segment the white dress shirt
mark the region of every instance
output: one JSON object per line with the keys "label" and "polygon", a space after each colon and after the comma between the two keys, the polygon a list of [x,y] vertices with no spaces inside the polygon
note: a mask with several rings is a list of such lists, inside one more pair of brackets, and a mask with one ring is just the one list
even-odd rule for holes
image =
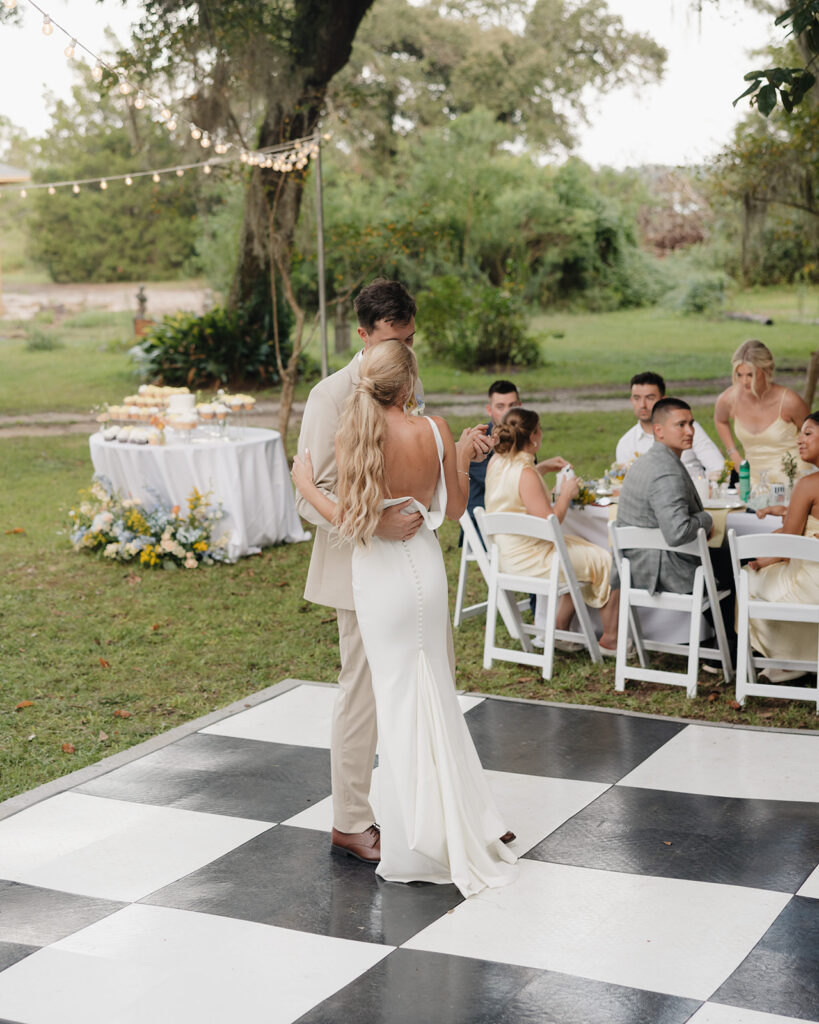
{"label": "white dress shirt", "polygon": [[[725,459],[716,445],[710,438],[700,424],[695,422],[692,448],[682,452],[682,463],[693,478],[703,473],[722,470]],[[619,463],[628,465],[639,455],[645,454],[654,444],[653,432],[646,432],[639,421],[621,437],[617,444],[615,460]]]}

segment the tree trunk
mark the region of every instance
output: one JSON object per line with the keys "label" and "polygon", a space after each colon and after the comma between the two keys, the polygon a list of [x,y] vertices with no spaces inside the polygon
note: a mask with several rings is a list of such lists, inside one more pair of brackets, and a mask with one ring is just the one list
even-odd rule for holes
{"label": "tree trunk", "polygon": [[340,298],[336,303],[336,314],[334,326],[334,350],[336,354],[344,354],[349,352],[351,348],[351,335],[346,300]]}
{"label": "tree trunk", "polygon": [[[318,125],[327,88],[332,78],[347,62],[358,26],[374,0],[310,0],[301,4],[291,31],[290,64],[273,79],[257,141],[259,150],[311,135]],[[277,249],[286,253],[288,266],[307,170],[296,170],[283,174],[268,168],[254,167],[248,187],[236,269],[228,301],[230,307],[257,302],[270,288],[269,210],[273,210]]]}

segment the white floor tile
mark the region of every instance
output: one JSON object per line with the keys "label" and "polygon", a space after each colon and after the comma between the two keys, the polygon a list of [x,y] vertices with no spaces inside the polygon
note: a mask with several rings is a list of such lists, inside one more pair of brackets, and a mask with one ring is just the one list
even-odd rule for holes
{"label": "white floor tile", "polygon": [[337,687],[300,685],[255,707],[242,712],[206,728],[201,732],[208,734],[329,749],[333,708],[337,693]]}
{"label": "white floor tile", "polygon": [[712,1003],[707,1003],[694,1013],[687,1024],[806,1024],[803,1020],[736,1007]]}
{"label": "white floor tile", "polygon": [[510,846],[511,850],[520,855],[531,849],[557,828],[608,789],[608,784],[500,772],[487,771],[487,778],[505,827],[516,833],[517,838]]}
{"label": "white floor tile", "polygon": [[517,882],[502,889],[487,890],[463,903],[405,943],[406,947],[517,964],[572,974],[596,980],[698,999],[707,999],[748,954],[790,898],[787,894],[705,883],[602,871],[522,860]]}
{"label": "white floor tile", "polygon": [[389,953],[392,947],[332,938],[243,921],[152,906],[134,905],[34,954],[0,973],[0,1016],[33,1024],[189,1024],[289,1024],[316,1004],[359,976]]}
{"label": "white floor tile", "polygon": [[[332,715],[338,688],[320,686],[300,685],[255,707],[237,714],[202,730],[203,733],[270,742],[284,743],[329,749]],[[458,694],[458,701],[464,713],[483,702],[485,698],[469,694]]]}
{"label": "white floor tile", "polygon": [[0,822],[0,877],[13,881],[113,900],[130,901],[139,899],[211,861],[272,827],[272,823],[133,803],[68,792],[45,801]]}
{"label": "white floor tile", "polygon": [[819,899],[819,867],[817,867],[807,879],[797,894],[801,896]]}
{"label": "white floor tile", "polygon": [[819,802],[819,734],[801,735],[696,726],[688,726],[621,780],[622,785],[728,797]]}

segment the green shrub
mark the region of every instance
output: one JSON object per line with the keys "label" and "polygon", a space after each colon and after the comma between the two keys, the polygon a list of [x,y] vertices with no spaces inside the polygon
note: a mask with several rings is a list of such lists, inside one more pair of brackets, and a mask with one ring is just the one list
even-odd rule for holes
{"label": "green shrub", "polygon": [[[143,377],[168,385],[186,385],[192,388],[226,385],[237,387],[272,386],[279,382],[272,329],[264,318],[252,315],[245,309],[233,310],[217,307],[201,315],[181,313],[165,317],[153,327],[143,341],[132,349]],[[284,361],[289,358],[288,324],[282,316],[280,325]],[[300,366],[300,376],[307,371],[309,364],[305,360]]]}
{"label": "green shrub", "polygon": [[718,312],[724,307],[725,297],[732,280],[725,274],[718,271],[701,271],[682,281],[680,285],[670,293],[668,301],[673,307],[686,314],[710,314]]}
{"label": "green shrub", "polygon": [[50,351],[64,347],[63,343],[51,333],[46,332],[35,326],[28,329],[25,347],[27,351]]}
{"label": "green shrub", "polygon": [[539,343],[525,332],[527,320],[521,300],[511,292],[482,283],[466,282],[453,275],[444,275],[430,280],[426,290],[419,294],[418,303],[424,328],[425,344],[436,357],[466,370],[490,366],[507,367],[511,365],[533,367],[539,365],[541,357]]}

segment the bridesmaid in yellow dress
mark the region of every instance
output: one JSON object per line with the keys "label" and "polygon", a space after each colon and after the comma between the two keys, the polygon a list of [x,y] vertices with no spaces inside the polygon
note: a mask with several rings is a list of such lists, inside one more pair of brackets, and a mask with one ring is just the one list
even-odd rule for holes
{"label": "bridesmaid in yellow dress", "polygon": [[[748,564],[755,571],[749,581],[750,597],[765,600],[810,603],[819,603],[819,564],[797,560],[758,559]],[[817,625],[809,623],[796,623],[751,619],[750,634],[752,647],[766,657],[815,660],[817,656]],[[819,473],[813,473],[802,478],[796,485],[788,507],[774,506],[761,510],[757,515],[773,514],[784,515],[783,533],[819,538]],[[809,415],[804,422],[798,437],[799,454],[806,463],[819,467],[819,411]],[[804,673],[770,668],[763,672],[772,682],[782,682],[798,677]]]}
{"label": "bridesmaid in yellow dress", "polygon": [[797,472],[800,477],[811,469],[799,460],[797,442],[799,430],[810,410],[800,396],[793,391],[774,382],[774,361],[770,350],[759,340],[748,340],[737,349],[732,358],[733,384],[720,395],[715,406],[715,427],[725,446],[728,456],[738,471],[742,456],[735,445],[729,421],[733,420],[734,431],[749,464],[752,488],[758,483],[762,471],[767,470],[769,483],[785,483],[787,479],[782,466],[782,457],[789,452],[797,461]]}
{"label": "bridesmaid in yellow dress", "polygon": [[[571,501],[580,487],[576,477],[565,481],[554,506],[550,501],[544,480],[534,467],[534,460],[542,439],[539,417],[534,411],[517,407],[510,410],[493,432],[496,442],[493,455],[488,464],[486,476],[485,505],[487,513],[516,512],[546,518],[553,513],[562,522]],[[601,653],[616,656],[619,599],[619,590],[610,589],[611,556],[608,550],[572,535],[564,534],[569,556],[587,605],[599,609],[604,632],[600,642]],[[495,539],[499,548],[503,571],[548,577],[554,548],[550,542],[515,535],[498,535]],[[558,629],[568,629],[573,615],[571,598],[564,594],[558,609],[556,624]]]}

